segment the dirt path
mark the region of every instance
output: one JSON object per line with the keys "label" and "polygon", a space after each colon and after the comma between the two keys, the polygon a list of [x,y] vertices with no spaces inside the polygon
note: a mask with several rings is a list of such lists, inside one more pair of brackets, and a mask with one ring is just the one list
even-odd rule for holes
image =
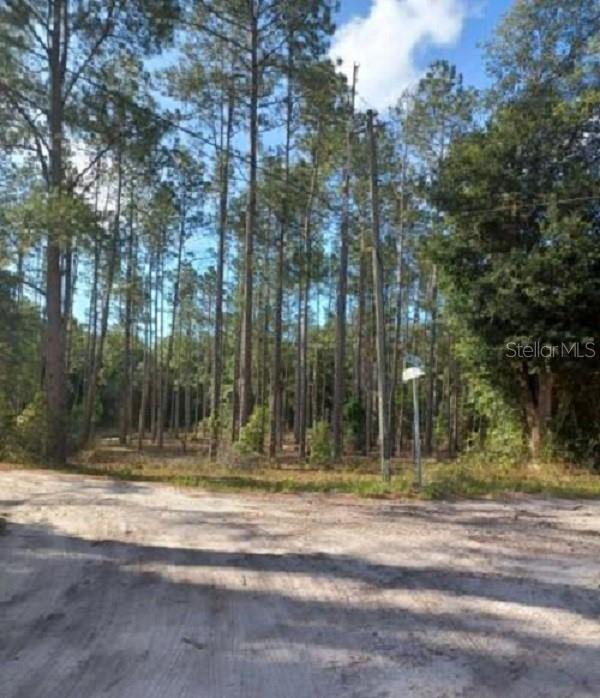
{"label": "dirt path", "polygon": [[5,698],[141,698],[194,696],[200,698],[331,698],[539,696],[543,697],[600,696],[600,504],[528,499],[432,504],[366,502],[338,497],[217,495],[171,488],[27,471],[0,471],[0,514],[9,519],[5,534],[0,536],[0,697]]}

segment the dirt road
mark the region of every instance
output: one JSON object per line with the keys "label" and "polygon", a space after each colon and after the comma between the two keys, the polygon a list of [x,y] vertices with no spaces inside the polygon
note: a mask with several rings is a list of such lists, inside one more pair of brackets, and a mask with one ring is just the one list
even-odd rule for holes
{"label": "dirt road", "polygon": [[0,512],[9,522],[0,538],[0,697],[5,698],[117,698],[192,697],[205,698],[470,697],[600,697],[600,504],[524,498],[505,502],[479,501],[433,504],[360,501],[343,497],[217,495],[196,491],[28,471],[0,471]]}

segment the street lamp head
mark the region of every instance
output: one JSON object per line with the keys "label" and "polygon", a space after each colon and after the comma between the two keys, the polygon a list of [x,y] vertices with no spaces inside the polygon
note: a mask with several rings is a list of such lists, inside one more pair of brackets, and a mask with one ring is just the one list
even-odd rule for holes
{"label": "street lamp head", "polygon": [[425,375],[425,371],[419,367],[409,367],[411,368],[404,369],[402,374],[402,378],[403,382],[408,382],[412,380],[415,380]]}

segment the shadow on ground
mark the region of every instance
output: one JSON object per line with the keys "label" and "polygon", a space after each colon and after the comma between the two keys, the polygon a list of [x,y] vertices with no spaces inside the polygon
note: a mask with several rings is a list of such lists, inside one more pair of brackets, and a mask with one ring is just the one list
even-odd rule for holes
{"label": "shadow on ground", "polygon": [[[0,612],[3,630],[0,634],[0,694],[9,698],[124,696],[251,696],[293,698],[297,696],[469,696],[594,696],[600,681],[597,643],[570,642],[568,630],[560,637],[544,633],[508,613],[485,611],[472,612],[418,601],[423,592],[441,592],[446,599],[484,600],[572,614],[587,620],[599,619],[599,593],[583,587],[499,574],[473,574],[454,568],[372,564],[360,558],[346,555],[242,553],[219,550],[151,546],[111,540],[88,541],[44,527],[9,524],[7,534],[0,539]],[[413,607],[394,602],[395,594],[415,596]]]}

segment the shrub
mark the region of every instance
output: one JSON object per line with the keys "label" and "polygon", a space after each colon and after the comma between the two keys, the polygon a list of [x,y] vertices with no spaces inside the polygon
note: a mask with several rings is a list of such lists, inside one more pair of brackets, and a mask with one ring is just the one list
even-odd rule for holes
{"label": "shrub", "polygon": [[353,399],[344,405],[344,421],[351,437],[352,445],[355,451],[363,451],[365,443],[365,409],[361,401]]}
{"label": "shrub", "polygon": [[0,458],[6,458],[10,450],[10,444],[13,431],[13,426],[10,412],[3,395],[0,392]]}
{"label": "shrub", "polygon": [[260,406],[255,408],[247,424],[240,429],[239,440],[236,445],[236,450],[243,455],[258,454],[263,452],[265,435],[268,422],[268,409]]}
{"label": "shrub", "polygon": [[15,439],[18,446],[28,453],[39,456],[43,453],[46,428],[46,413],[45,398],[42,392],[38,392],[33,399],[16,418],[15,423]]}
{"label": "shrub", "polygon": [[309,462],[314,465],[327,465],[331,463],[333,455],[332,443],[330,431],[328,423],[324,421],[320,421],[315,423],[310,433],[310,451]]}

